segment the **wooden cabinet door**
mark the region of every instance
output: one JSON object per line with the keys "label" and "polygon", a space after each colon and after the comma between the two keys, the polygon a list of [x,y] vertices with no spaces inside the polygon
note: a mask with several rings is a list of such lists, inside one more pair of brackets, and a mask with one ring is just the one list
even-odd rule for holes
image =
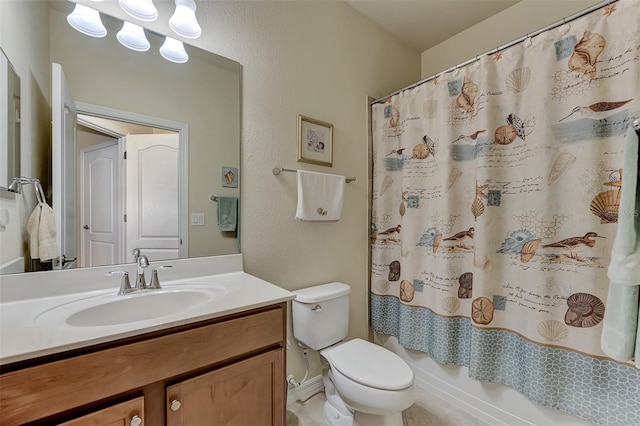
{"label": "wooden cabinet door", "polygon": [[60,425],[63,426],[144,426],[144,398],[141,397],[118,404],[109,407],[70,421]]}
{"label": "wooden cabinet door", "polygon": [[220,426],[224,425],[253,426],[284,425],[285,413],[284,374],[284,350],[279,348],[179,383],[167,388],[167,426]]}

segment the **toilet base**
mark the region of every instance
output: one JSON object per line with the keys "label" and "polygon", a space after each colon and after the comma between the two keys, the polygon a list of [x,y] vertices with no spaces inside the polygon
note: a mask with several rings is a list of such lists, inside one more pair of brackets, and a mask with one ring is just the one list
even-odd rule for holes
{"label": "toilet base", "polygon": [[353,410],[352,408],[348,407],[338,394],[332,380],[333,376],[330,369],[326,368],[323,372],[323,382],[325,390],[326,401],[324,405],[324,414],[326,419],[331,426],[398,426],[403,424],[402,413],[400,412],[388,415],[382,415],[370,414]]}
{"label": "toilet base", "polygon": [[354,426],[354,415],[351,413],[346,413],[342,412],[334,406],[327,400],[324,405],[324,415],[330,426]]}
{"label": "toilet base", "polygon": [[331,426],[352,426],[354,423],[354,412],[344,404],[337,393],[334,385],[330,377],[330,370],[325,369],[323,373],[323,381],[326,399],[327,399],[324,405],[324,411],[325,417]]}
{"label": "toilet base", "polygon": [[396,426],[403,425],[402,413],[397,413],[390,415],[385,416],[368,414],[356,411],[355,413],[353,426]]}
{"label": "toilet base", "polygon": [[326,419],[331,426],[398,426],[403,424],[402,414],[400,413],[385,416],[368,414],[360,412],[346,413],[338,409],[327,400],[324,405],[324,414]]}

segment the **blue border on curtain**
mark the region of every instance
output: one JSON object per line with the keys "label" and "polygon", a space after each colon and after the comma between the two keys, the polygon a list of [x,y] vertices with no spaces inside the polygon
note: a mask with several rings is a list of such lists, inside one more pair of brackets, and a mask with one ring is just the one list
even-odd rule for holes
{"label": "blue border on curtain", "polygon": [[578,353],[562,349],[537,345],[512,332],[501,330],[485,330],[472,327],[469,319],[464,317],[444,318],[424,308],[404,305],[395,297],[371,295],[372,325],[376,332],[395,336],[403,347],[424,352],[439,363],[468,366],[470,378],[480,381],[500,383],[512,387],[533,401],[545,406],[560,410],[595,423],[605,425],[640,425],[640,370],[613,361],[594,358]]}

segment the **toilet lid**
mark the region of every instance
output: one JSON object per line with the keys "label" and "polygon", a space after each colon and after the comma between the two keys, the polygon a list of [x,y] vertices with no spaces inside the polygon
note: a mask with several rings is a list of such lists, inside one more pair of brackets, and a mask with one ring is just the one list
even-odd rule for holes
{"label": "toilet lid", "polygon": [[354,339],[322,353],[336,369],[346,377],[363,385],[379,389],[392,390],[402,390],[412,385],[414,378],[413,372],[404,360],[394,353],[383,347],[361,339]]}

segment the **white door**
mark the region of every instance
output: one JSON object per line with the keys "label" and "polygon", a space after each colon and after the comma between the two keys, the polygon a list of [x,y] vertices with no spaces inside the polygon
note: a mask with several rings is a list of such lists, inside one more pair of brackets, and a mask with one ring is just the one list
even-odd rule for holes
{"label": "white door", "polygon": [[150,260],[174,259],[179,258],[180,244],[178,172],[179,156],[179,134],[158,134],[156,135],[126,135],[125,140],[127,154],[126,165],[126,233],[127,237],[126,248],[127,261],[133,261],[131,253],[134,248],[138,248]]}
{"label": "white door", "polygon": [[122,263],[119,251],[119,234],[121,218],[119,204],[119,178],[120,174],[118,141],[114,140],[100,144],[82,151],[81,188],[80,192],[82,197],[81,221],[82,225],[81,236],[81,249],[80,266],[89,267]]}
{"label": "white door", "polygon": [[54,261],[54,268],[74,268],[77,264],[77,244],[76,240],[77,230],[76,205],[77,201],[76,186],[76,124],[77,116],[75,103],[67,84],[61,64],[52,63],[52,170],[53,208],[56,219],[56,236],[60,254],[70,261],[61,264]]}

